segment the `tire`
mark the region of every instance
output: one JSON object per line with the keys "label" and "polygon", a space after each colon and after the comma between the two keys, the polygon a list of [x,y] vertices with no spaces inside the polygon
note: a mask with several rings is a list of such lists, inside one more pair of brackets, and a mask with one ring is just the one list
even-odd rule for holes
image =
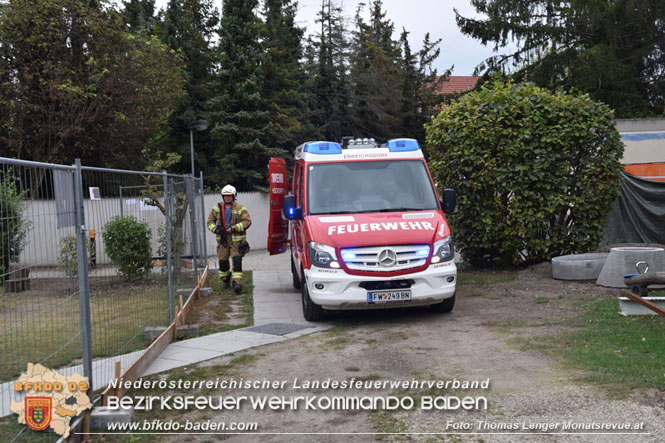
{"label": "tire", "polygon": [[323,319],[325,314],[325,310],[321,306],[314,303],[310,298],[307,286],[306,281],[302,281],[301,295],[303,314],[304,318],[308,321],[317,321]]}
{"label": "tire", "polygon": [[293,257],[293,255],[291,255],[291,270],[292,274],[293,286],[296,289],[301,289],[301,282],[299,277],[298,276],[295,265]]}
{"label": "tire", "polygon": [[433,312],[440,313],[449,313],[454,309],[456,295],[454,293],[453,296],[449,298],[445,299],[440,303],[435,304],[430,306]]}

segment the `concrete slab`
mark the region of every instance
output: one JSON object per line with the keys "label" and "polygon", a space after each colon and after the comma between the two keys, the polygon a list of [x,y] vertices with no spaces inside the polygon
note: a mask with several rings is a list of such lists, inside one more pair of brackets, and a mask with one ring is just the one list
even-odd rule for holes
{"label": "concrete slab", "polygon": [[[619,297],[619,301],[620,313],[625,316],[630,315],[658,315],[657,313],[638,303],[632,300],[627,297]],[[665,297],[642,297],[646,300],[650,301],[655,304],[665,309]]]}
{"label": "concrete slab", "polygon": [[245,331],[258,332],[267,334],[278,335],[282,336],[291,333],[307,328],[307,326],[293,324],[291,323],[270,323],[248,328],[246,328]]}

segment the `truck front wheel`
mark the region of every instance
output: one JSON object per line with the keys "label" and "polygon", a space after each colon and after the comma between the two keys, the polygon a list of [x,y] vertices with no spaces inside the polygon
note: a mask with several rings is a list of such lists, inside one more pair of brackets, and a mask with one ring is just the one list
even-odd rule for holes
{"label": "truck front wheel", "polygon": [[448,313],[452,311],[454,307],[455,303],[455,293],[453,296],[443,300],[442,302],[430,306],[432,310],[437,313]]}
{"label": "truck front wheel", "polygon": [[309,321],[317,321],[322,319],[325,314],[325,310],[321,306],[316,304],[311,300],[304,275],[303,271],[303,278],[301,282],[302,305],[303,313],[304,318]]}

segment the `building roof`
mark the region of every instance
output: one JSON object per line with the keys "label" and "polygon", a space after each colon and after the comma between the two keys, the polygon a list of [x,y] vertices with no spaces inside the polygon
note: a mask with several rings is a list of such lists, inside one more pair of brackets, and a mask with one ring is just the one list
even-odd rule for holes
{"label": "building roof", "polygon": [[[480,78],[479,76],[451,76],[446,79],[440,80],[433,92],[438,95],[454,94],[467,92],[474,88]],[[436,82],[441,78],[441,76],[437,76]]]}

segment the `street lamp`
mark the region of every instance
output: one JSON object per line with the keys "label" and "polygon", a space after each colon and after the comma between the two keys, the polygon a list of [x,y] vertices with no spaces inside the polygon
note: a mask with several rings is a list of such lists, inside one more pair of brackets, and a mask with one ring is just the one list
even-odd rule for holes
{"label": "street lamp", "polygon": [[193,134],[193,130],[202,131],[208,128],[208,120],[198,120],[196,121],[190,122],[187,126],[190,131],[190,143],[191,165],[191,174],[193,178],[195,174],[194,165],[194,149]]}

